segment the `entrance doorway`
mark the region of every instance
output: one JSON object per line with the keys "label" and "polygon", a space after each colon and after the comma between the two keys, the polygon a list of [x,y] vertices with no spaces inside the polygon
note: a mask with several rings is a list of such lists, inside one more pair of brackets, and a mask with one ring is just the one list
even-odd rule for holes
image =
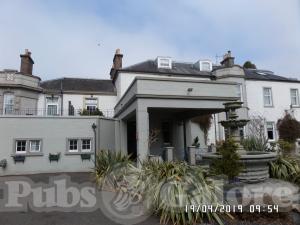
{"label": "entrance doorway", "polygon": [[129,155],[132,160],[136,160],[137,158],[137,146],[136,129],[136,122],[134,121],[128,121],[127,124],[127,150]]}

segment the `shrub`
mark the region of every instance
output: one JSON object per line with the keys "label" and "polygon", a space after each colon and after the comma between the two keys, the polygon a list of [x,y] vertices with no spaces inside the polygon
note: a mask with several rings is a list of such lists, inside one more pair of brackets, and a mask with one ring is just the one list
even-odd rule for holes
{"label": "shrub", "polygon": [[121,152],[115,152],[104,150],[102,150],[97,153],[96,158],[96,168],[94,168],[94,174],[96,182],[101,188],[105,185],[106,185],[113,188],[118,188],[122,182],[123,182],[126,175],[133,167],[130,160],[130,155],[125,155]]}
{"label": "shrub", "polygon": [[219,158],[214,160],[211,167],[214,174],[223,174],[227,176],[228,176],[229,180],[233,180],[240,172],[241,171],[243,166],[242,165],[239,161],[239,154],[237,153],[237,149],[238,147],[236,143],[234,143],[233,139],[229,137],[217,150],[217,152],[222,156]]}
{"label": "shrub", "polygon": [[254,64],[250,61],[246,61],[243,66],[244,68],[253,69],[257,69],[256,65]]}
{"label": "shrub", "polygon": [[279,152],[283,155],[289,155],[295,147],[295,144],[293,143],[291,143],[287,141],[285,141],[281,139],[279,139],[277,143],[278,148]]}
{"label": "shrub", "polygon": [[95,111],[93,111],[85,109],[82,110],[78,113],[82,116],[92,116],[97,115],[95,116],[99,115],[97,116],[103,116],[103,112],[101,111],[100,111],[97,107]]}
{"label": "shrub", "polygon": [[289,114],[286,114],[283,118],[278,120],[277,124],[277,128],[279,132],[279,138],[285,141],[292,143],[296,141],[296,139],[300,137],[300,123],[294,118]]}
{"label": "shrub", "polygon": [[255,136],[250,136],[248,137],[243,139],[241,143],[247,152],[248,151],[258,151],[265,152],[270,151],[270,149],[268,145],[268,140],[266,139],[259,138]]}
{"label": "shrub", "polygon": [[270,163],[270,177],[296,183],[300,184],[300,168],[298,163],[296,160],[289,157],[287,157],[279,156],[278,159],[273,162]]}
{"label": "shrub", "polygon": [[219,224],[223,224],[217,212],[208,212],[204,213],[198,212],[186,211],[186,206],[193,205],[201,205],[206,204],[215,206],[222,203],[218,199],[218,188],[213,183],[209,181],[205,173],[201,167],[190,166],[183,162],[167,162],[161,163],[154,161],[147,161],[142,163],[142,168],[139,180],[139,186],[145,198],[148,208],[152,208],[156,214],[160,214],[160,222],[163,224],[167,224],[170,222],[179,225],[187,225],[199,223],[216,221]]}

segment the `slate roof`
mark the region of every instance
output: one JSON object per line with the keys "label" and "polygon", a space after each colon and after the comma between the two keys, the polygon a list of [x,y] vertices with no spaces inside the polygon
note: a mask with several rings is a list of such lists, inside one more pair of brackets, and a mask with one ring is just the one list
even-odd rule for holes
{"label": "slate roof", "polygon": [[251,80],[256,80],[269,81],[273,81],[290,82],[300,82],[296,79],[292,78],[288,78],[283,76],[275,75],[272,71],[255,69],[244,69],[245,73],[246,79]]}
{"label": "slate roof", "polygon": [[92,79],[72,78],[62,78],[58,79],[50,80],[42,82],[41,82],[40,86],[46,91],[61,92],[61,91],[65,92],[74,93],[96,93],[111,94],[115,94],[116,92],[115,88],[111,80]]}
{"label": "slate roof", "polygon": [[192,63],[174,62],[173,60],[172,64],[172,68],[171,69],[157,68],[157,65],[155,60],[148,60],[140,63],[135,64],[131,66],[125,67],[119,70],[119,71],[138,72],[150,73],[161,74],[182,75],[191,76],[203,76],[207,77],[211,76],[211,72],[201,71],[196,68],[194,64]]}
{"label": "slate roof", "polygon": [[[208,77],[213,78],[212,72],[200,71],[195,65],[195,63],[172,62],[172,68],[170,69],[157,68],[156,60],[149,60],[139,63],[135,64],[131,66],[125,67],[118,71],[135,72],[147,73],[160,74],[166,74],[182,76],[204,77]],[[289,78],[283,76],[275,75],[272,71],[255,69],[244,69],[245,73],[245,78],[251,80],[279,81],[288,82],[300,82],[297,79]],[[218,66],[214,65],[213,70],[224,68],[223,66]]]}

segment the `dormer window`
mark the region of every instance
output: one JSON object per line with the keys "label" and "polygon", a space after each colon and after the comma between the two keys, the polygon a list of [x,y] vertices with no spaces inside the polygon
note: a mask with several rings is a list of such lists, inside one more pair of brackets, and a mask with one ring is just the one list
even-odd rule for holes
{"label": "dormer window", "polygon": [[212,62],[208,60],[203,61],[201,60],[199,61],[200,67],[200,71],[212,71]]}
{"label": "dormer window", "polygon": [[158,68],[162,68],[171,69],[172,67],[172,59],[169,57],[158,57],[157,60],[157,64]]}

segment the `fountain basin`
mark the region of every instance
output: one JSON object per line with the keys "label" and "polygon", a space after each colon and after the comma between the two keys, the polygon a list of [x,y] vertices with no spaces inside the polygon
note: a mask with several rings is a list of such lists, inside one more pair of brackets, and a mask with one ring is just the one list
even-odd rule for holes
{"label": "fountain basin", "polygon": [[227,121],[222,121],[220,122],[222,126],[226,127],[230,127],[235,128],[243,127],[250,121],[248,120],[225,120]]}
{"label": "fountain basin", "polygon": [[[277,153],[259,152],[255,151],[257,152],[250,152],[242,153],[240,156],[239,162],[243,163],[243,168],[239,175],[238,174],[238,178],[241,182],[248,183],[257,183],[262,182],[269,178],[269,163],[276,160],[277,156]],[[220,158],[223,157],[219,154],[215,153],[203,153],[201,154],[202,160],[210,165],[214,159]]]}

